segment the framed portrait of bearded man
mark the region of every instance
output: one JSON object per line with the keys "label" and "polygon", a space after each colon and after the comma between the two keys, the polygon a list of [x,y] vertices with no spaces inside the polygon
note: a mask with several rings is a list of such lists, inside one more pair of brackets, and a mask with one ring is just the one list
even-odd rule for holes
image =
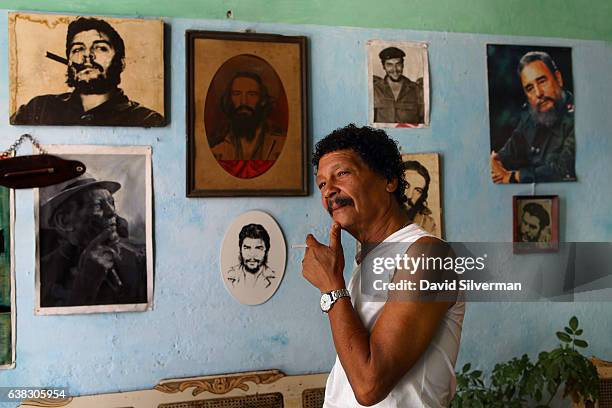
{"label": "framed portrait of bearded man", "polygon": [[26,13],[9,13],[9,116],[11,125],[55,125],[159,127],[166,125],[164,109],[164,22],[158,19],[135,19]]}
{"label": "framed portrait of bearded man", "polygon": [[572,59],[572,49],[568,47],[487,44],[487,58],[490,134],[490,173],[493,182],[497,184],[522,183],[569,182],[578,180],[575,165],[576,155],[575,113],[576,103],[574,95]]}
{"label": "framed portrait of bearded man", "polygon": [[307,159],[307,69],[306,38],[301,36],[203,31],[186,31],[187,87],[187,197],[216,196],[299,196],[308,194]]}
{"label": "framed portrait of bearded man", "polygon": [[442,205],[439,155],[436,153],[418,153],[416,154],[402,154],[402,158],[404,166],[404,175],[407,182],[405,192],[407,199],[405,206],[411,221],[427,231],[439,238],[443,238],[442,213]]}
{"label": "framed portrait of bearded man", "polygon": [[35,214],[37,229],[36,254],[36,302],[35,313],[41,315],[144,311],[152,309],[153,285],[153,264],[151,146],[119,146],[47,145],[43,148],[51,154],[60,154],[62,158],[82,161],[88,170],[76,179],[34,190]]}

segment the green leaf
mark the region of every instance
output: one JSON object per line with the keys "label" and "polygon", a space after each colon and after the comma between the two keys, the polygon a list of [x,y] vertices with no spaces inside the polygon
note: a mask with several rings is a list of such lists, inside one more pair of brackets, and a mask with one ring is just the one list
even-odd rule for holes
{"label": "green leaf", "polygon": [[466,373],[470,370],[471,366],[471,363],[468,363],[464,365],[462,369],[462,373]]}
{"label": "green leaf", "polygon": [[572,341],[571,337],[567,334],[563,332],[557,332],[556,335],[561,341],[568,343]]}
{"label": "green leaf", "polygon": [[579,322],[576,316],[574,316],[570,319],[569,324],[570,326],[574,331],[577,330]]}
{"label": "green leaf", "polygon": [[588,347],[588,343],[586,341],[578,339],[575,339],[574,341],[574,345],[578,347],[584,348]]}
{"label": "green leaf", "polygon": [[578,329],[574,334],[577,336],[578,336],[582,335],[583,331],[582,329]]}
{"label": "green leaf", "polygon": [[570,334],[570,335],[574,334],[574,331],[568,327],[565,327],[564,329],[566,333]]}

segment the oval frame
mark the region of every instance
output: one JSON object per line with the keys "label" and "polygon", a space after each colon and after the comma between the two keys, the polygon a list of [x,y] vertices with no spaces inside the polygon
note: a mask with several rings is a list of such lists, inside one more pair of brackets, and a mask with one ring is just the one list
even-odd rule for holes
{"label": "oval frame", "polygon": [[[226,231],[221,245],[219,262],[221,278],[227,291],[239,302],[246,305],[257,305],[265,303],[275,294],[282,281],[285,272],[287,256],[286,249],[286,243],[281,228],[273,217],[263,211],[253,210],[242,214],[234,219]],[[259,224],[267,231],[270,238],[270,247],[268,251],[266,270],[257,272],[260,274],[252,287],[244,285],[250,283],[241,278],[245,272],[240,266],[239,251],[239,234],[243,227],[249,224]],[[265,286],[266,282],[270,282],[269,286]]]}

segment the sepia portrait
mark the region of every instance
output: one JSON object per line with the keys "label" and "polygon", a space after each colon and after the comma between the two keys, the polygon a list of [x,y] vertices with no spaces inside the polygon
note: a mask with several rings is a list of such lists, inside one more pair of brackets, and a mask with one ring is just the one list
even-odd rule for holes
{"label": "sepia portrait", "polygon": [[437,237],[442,239],[442,212],[441,189],[439,155],[436,153],[419,153],[417,154],[402,154],[405,178],[407,183],[405,192],[407,199],[406,206],[411,222],[416,224]]}
{"label": "sepia portrait", "polygon": [[542,252],[553,252],[558,250],[559,244],[559,197],[555,195],[553,196],[513,196],[513,232],[514,252],[519,253]]}
{"label": "sepia portrait", "polygon": [[416,42],[371,40],[366,43],[368,67],[369,123],[375,127],[391,128],[406,127],[429,127],[429,70],[427,44]]}
{"label": "sepia portrait", "polygon": [[269,215],[260,211],[249,211],[236,218],[226,232],[222,245],[220,262],[221,274],[225,287],[236,300],[245,305],[256,305],[266,302],[277,290],[283,277],[286,263],[286,246],[282,232],[275,220]]}
{"label": "sepia portrait", "polygon": [[509,45],[487,45],[487,55],[490,132],[490,169],[492,181],[499,184],[576,181],[575,163],[576,145],[574,125],[575,102],[574,97],[571,48]]}
{"label": "sepia portrait", "polygon": [[187,196],[303,195],[307,194],[306,157],[307,121],[305,37],[288,37],[275,35],[188,31],[186,35],[187,47],[187,79],[188,137]]}
{"label": "sepia portrait", "polygon": [[37,227],[37,258],[36,281],[37,297],[36,314],[65,314],[107,312],[142,311],[152,308],[153,281],[151,148],[147,146],[132,146],[126,147],[49,145],[43,147],[51,154],[57,154],[67,159],[78,159],[86,165],[87,172],[75,179],[35,190],[35,203]]}
{"label": "sepia portrait", "polygon": [[162,20],[153,20],[24,13],[9,13],[9,37],[10,123],[14,125],[82,125],[151,127],[164,126],[164,57],[163,40],[164,26]]}

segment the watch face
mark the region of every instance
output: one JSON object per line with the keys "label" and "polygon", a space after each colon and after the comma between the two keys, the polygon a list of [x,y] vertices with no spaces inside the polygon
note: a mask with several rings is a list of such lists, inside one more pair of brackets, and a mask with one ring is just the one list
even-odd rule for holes
{"label": "watch face", "polygon": [[322,294],[320,302],[320,306],[323,311],[326,312],[330,309],[332,302],[331,296],[329,294],[325,293],[326,294]]}

